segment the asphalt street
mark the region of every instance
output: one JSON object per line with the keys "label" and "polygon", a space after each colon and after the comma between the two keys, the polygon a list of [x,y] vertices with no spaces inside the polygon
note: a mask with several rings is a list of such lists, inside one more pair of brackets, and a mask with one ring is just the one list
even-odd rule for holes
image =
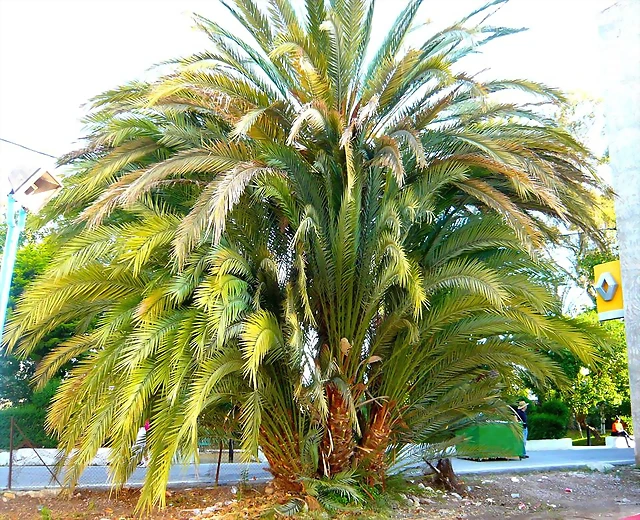
{"label": "asphalt street", "polygon": [[[539,470],[564,469],[583,467],[591,463],[607,463],[615,465],[634,464],[634,453],[633,448],[575,447],[571,449],[529,452],[529,459],[506,461],[485,461],[481,462],[457,459],[453,461],[454,470],[459,474],[471,474],[505,472],[523,472]],[[175,465],[171,470],[169,486],[174,487],[189,487],[213,485],[215,479],[216,464],[202,464],[198,465]],[[234,464],[221,464],[219,480],[220,484],[235,484],[246,478],[250,482],[262,482],[270,480],[271,476],[268,472],[266,463]],[[44,466],[14,466],[12,481],[12,489],[18,490],[37,489],[48,487],[57,487],[57,483],[51,479],[51,475]],[[109,486],[108,468],[104,466],[90,466],[83,474],[79,483],[80,487],[104,488]],[[132,487],[140,486],[144,479],[146,468],[138,468],[127,483]],[[0,468],[0,489],[6,489],[8,482],[8,467],[4,466]]]}

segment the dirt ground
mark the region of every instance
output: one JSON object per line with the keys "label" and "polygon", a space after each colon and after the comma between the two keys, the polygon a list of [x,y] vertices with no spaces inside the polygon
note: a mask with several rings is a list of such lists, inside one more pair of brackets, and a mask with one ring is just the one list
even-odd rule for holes
{"label": "dirt ground", "polygon": [[[552,471],[521,474],[506,474],[471,476],[462,479],[467,493],[463,496],[431,489],[429,479],[414,482],[413,492],[392,509],[383,512],[363,511],[342,515],[341,518],[376,519],[460,519],[469,518],[492,519],[512,518],[531,519],[592,519],[603,518],[616,519],[640,513],[640,470],[629,467],[619,467],[607,473],[584,471]],[[29,494],[24,492],[0,496],[0,520],[28,519],[51,520],[115,520],[135,518],[133,511],[138,495],[137,490],[124,490],[117,498],[106,492],[79,490],[70,498],[63,498],[51,493],[33,492]],[[286,502],[290,497],[271,488],[265,494],[265,485],[252,486],[250,482],[246,488],[228,487],[170,490],[167,495],[167,508],[144,517],[152,519],[213,520],[249,519],[258,518],[275,504]],[[302,518],[316,519],[329,518],[324,513],[314,512]]]}

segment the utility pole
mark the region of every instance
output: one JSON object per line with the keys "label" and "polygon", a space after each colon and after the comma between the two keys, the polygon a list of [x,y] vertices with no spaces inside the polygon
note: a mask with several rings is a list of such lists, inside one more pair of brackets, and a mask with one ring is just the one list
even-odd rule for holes
{"label": "utility pole", "polygon": [[11,281],[19,242],[19,238],[25,226],[26,216],[26,210],[17,204],[12,193],[8,194],[6,214],[7,231],[0,269],[0,341],[4,327],[8,301],[9,301]]}
{"label": "utility pole", "polygon": [[2,336],[4,328],[12,278],[19,242],[20,235],[24,229],[28,210],[36,214],[62,187],[59,180],[52,174],[38,167],[35,171],[16,170],[11,172],[8,179],[11,189],[8,195],[6,211],[7,232],[0,270],[0,347],[2,343]]}
{"label": "utility pole", "polygon": [[[603,42],[603,53],[601,57],[601,73],[604,80],[604,102],[613,186],[616,196],[615,205],[624,299],[624,312],[628,357],[632,412],[635,428],[635,438],[640,441],[640,2],[636,0],[615,0],[611,6],[603,11],[600,22],[600,35]],[[635,463],[640,466],[640,447],[635,442]]]}

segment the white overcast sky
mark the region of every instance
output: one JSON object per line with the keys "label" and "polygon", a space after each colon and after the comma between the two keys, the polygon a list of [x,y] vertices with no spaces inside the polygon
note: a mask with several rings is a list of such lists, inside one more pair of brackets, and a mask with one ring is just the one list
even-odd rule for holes
{"label": "white overcast sky", "polygon": [[[216,0],[0,0],[0,137],[58,156],[72,150],[82,134],[80,119],[86,111],[82,106],[91,96],[122,83],[142,76],[154,63],[207,48],[208,40],[192,28],[191,13],[195,12],[233,26],[233,22]],[[502,39],[485,47],[486,51],[477,64],[478,68],[490,67],[496,76],[534,79],[571,91],[582,91],[593,97],[599,97],[598,50],[598,19],[601,12],[612,0],[512,0],[497,13],[490,23],[529,28],[528,32]],[[418,17],[421,22],[429,20],[438,25],[455,21],[474,8],[484,4],[484,0],[426,0]],[[48,160],[0,141],[0,183],[12,168],[36,166]],[[377,0],[376,34],[386,30],[406,1],[401,0]]]}

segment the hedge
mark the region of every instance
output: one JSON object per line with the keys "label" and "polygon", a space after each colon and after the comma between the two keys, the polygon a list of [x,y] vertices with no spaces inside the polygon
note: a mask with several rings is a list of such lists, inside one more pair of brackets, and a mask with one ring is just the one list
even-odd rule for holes
{"label": "hedge", "polygon": [[553,415],[563,419],[568,423],[570,416],[570,411],[567,405],[562,401],[558,399],[551,399],[544,402],[537,408],[537,412],[542,413]]}
{"label": "hedge", "polygon": [[543,439],[559,439],[565,437],[567,430],[567,420],[563,417],[547,413],[539,413],[541,412],[528,416],[528,438],[532,440]]}
{"label": "hedge", "polygon": [[[45,409],[32,404],[22,406],[12,407],[0,410],[0,449],[9,450],[10,427],[11,417],[13,417],[15,422],[19,427],[33,446],[43,448],[55,448],[57,445],[57,441],[45,432],[44,425],[46,413]],[[14,429],[14,447],[18,448],[26,445],[24,437],[18,433],[17,429]]]}

